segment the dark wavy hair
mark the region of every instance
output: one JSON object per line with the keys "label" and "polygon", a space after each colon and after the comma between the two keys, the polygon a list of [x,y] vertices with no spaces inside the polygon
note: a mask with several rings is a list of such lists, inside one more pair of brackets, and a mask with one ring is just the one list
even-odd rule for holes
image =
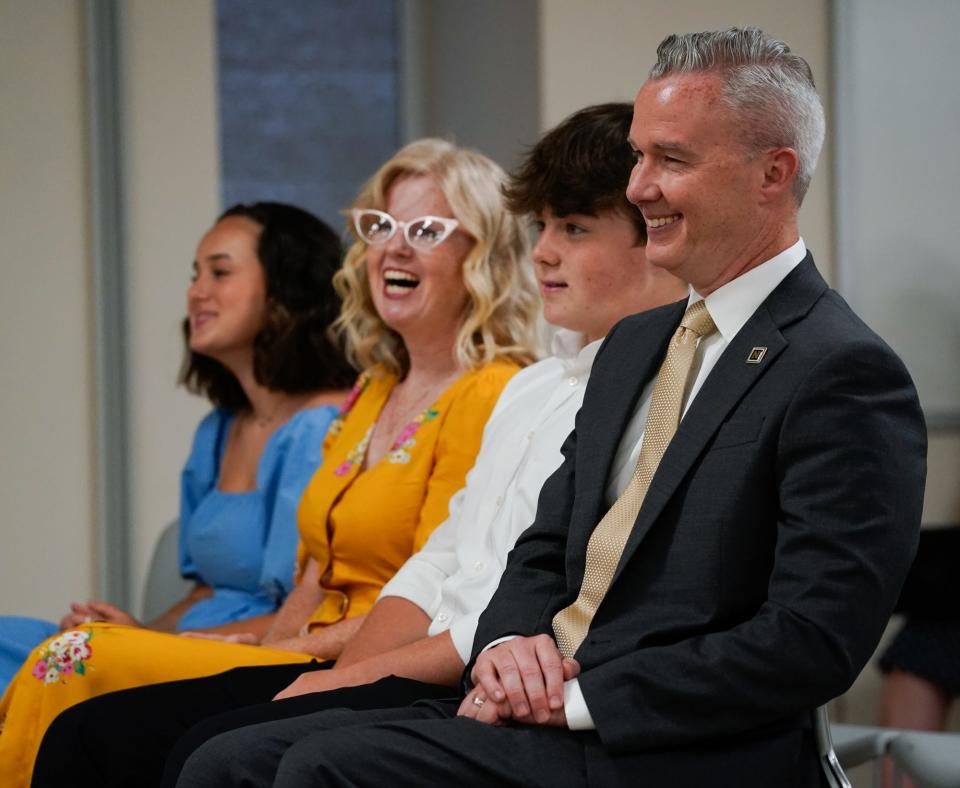
{"label": "dark wavy hair", "polygon": [[[329,226],[311,213],[290,205],[273,202],[233,205],[216,220],[244,216],[261,227],[257,245],[257,256],[264,273],[266,292],[265,322],[254,339],[253,373],[256,381],[271,390],[296,393],[349,387],[356,374],[345,358],[341,343],[334,339],[329,327],[339,314],[340,302],[331,281],[341,263],[342,249],[339,237]],[[183,320],[185,354],[178,379],[190,392],[205,395],[214,405],[233,410],[246,410],[251,405],[234,375],[218,361],[189,349],[190,320]]]}
{"label": "dark wavy hair", "polygon": [[503,190],[508,209],[517,214],[538,213],[548,206],[558,217],[578,213],[593,215],[603,209],[615,209],[633,222],[640,242],[646,241],[646,225],[638,209],[627,200],[625,193],[634,159],[628,144],[629,131],[632,120],[632,105],[616,102],[591,106],[572,114],[543,136],[527,153],[520,165],[512,174]]}

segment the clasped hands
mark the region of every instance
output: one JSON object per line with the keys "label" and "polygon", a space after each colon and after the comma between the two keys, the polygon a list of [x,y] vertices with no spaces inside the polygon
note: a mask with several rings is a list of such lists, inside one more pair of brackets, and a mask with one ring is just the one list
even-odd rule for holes
{"label": "clasped hands", "polygon": [[[92,600],[85,603],[72,603],[70,612],[60,620],[60,630],[72,629],[93,622],[101,622],[143,628],[144,624],[122,609],[103,601]],[[221,634],[204,632],[185,631],[179,633],[181,636],[253,645],[260,644],[260,639],[252,633]]]}
{"label": "clasped hands", "polygon": [[104,622],[129,626],[142,627],[142,623],[122,609],[103,601],[92,600],[85,603],[78,602],[71,604],[70,612],[60,620],[60,630],[71,629],[92,622]]}
{"label": "clasped hands", "polygon": [[479,654],[470,674],[475,686],[460,705],[458,716],[469,717],[488,724],[501,725],[509,722],[560,727],[567,727],[563,687],[565,681],[575,678],[580,672],[579,663],[572,659],[562,657],[553,639],[545,634],[532,637],[518,637],[503,642]]}

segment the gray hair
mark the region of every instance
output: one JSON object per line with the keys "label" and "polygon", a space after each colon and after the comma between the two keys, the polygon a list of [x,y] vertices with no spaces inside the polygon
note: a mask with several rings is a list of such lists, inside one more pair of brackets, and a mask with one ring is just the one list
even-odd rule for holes
{"label": "gray hair", "polygon": [[798,206],[802,201],[813,174],[825,134],[824,113],[809,64],[800,56],[792,52],[787,44],[754,27],[667,36],[657,48],[657,60],[648,77],[653,80],[677,73],[715,72],[724,79],[724,103],[738,116],[745,144],[750,155],[773,148],[784,146],[795,149],[799,162],[793,190]]}

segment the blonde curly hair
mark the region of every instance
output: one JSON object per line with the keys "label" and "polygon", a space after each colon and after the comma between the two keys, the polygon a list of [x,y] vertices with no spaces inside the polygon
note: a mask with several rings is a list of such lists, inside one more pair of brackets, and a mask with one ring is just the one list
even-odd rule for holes
{"label": "blonde curly hair", "polygon": [[[389,189],[400,178],[411,175],[431,177],[442,192],[461,228],[476,241],[462,264],[463,280],[469,298],[455,343],[455,355],[462,369],[473,369],[496,358],[510,358],[523,365],[536,359],[539,346],[539,300],[532,268],[528,236],[521,220],[506,210],[500,191],[507,178],[502,169],[486,156],[439,139],[426,138],[407,144],[382,166],[364,186],[353,203],[352,208],[385,210]],[[409,358],[401,337],[383,322],[374,306],[366,271],[366,244],[358,239],[351,246],[333,282],[344,303],[332,329],[344,340],[347,356],[359,369],[368,370],[377,365],[403,377],[409,369]]]}

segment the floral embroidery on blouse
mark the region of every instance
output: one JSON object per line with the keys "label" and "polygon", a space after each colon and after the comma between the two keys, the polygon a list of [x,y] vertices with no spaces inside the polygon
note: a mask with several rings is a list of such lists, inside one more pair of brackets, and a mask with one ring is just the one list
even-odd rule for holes
{"label": "floral embroidery on blouse", "polygon": [[416,442],[413,437],[418,430],[421,424],[431,421],[437,417],[438,412],[435,408],[431,407],[422,413],[405,427],[396,440],[387,456],[387,460],[393,464],[407,464],[410,460],[409,450],[415,446]]}
{"label": "floral embroidery on blouse", "polygon": [[[429,407],[408,424],[401,432],[390,448],[385,459],[392,464],[407,464],[410,460],[410,451],[416,444],[414,436],[422,424],[432,421],[439,415],[439,411],[433,407]],[[353,467],[362,462],[375,426],[371,425],[364,436],[353,449],[349,451],[345,460],[334,470],[335,475],[344,476],[350,472]]]}
{"label": "floral embroidery on blouse", "polygon": [[372,435],[373,429],[373,425],[371,425],[363,437],[354,448],[348,452],[345,460],[338,465],[334,472],[338,476],[344,476],[349,473],[353,466],[362,462],[364,456]]}
{"label": "floral embroidery on blouse", "polygon": [[70,630],[53,639],[40,650],[38,660],[32,670],[33,677],[47,684],[66,683],[66,678],[72,674],[85,675],[86,670],[85,661],[92,656],[92,648],[89,643],[93,631]]}
{"label": "floral embroidery on blouse", "polygon": [[327,439],[337,436],[341,431],[346,416],[352,408],[369,383],[371,377],[366,373],[362,373],[358,378],[347,398],[330,424],[326,434]]}

